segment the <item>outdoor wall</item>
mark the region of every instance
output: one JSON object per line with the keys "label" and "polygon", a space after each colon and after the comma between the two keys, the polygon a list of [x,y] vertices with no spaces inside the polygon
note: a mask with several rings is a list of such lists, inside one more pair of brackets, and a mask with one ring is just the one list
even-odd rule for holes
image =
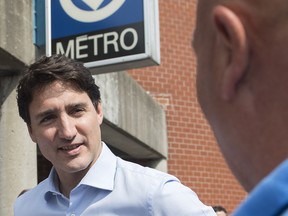
{"label": "outdoor wall", "polygon": [[0,0],[0,12],[1,16],[0,23],[0,215],[7,216],[13,215],[13,204],[16,198],[23,189],[27,189],[35,186],[37,181],[36,145],[31,143],[27,128],[23,121],[19,117],[17,108],[15,87],[17,86],[19,75],[24,68],[25,64],[30,63],[34,58],[35,54],[34,47],[32,42],[33,38],[32,11],[32,0],[26,0],[12,1],[10,0]]}
{"label": "outdoor wall", "polygon": [[244,197],[246,194],[229,170],[220,152],[209,126],[204,118],[197,102],[195,84],[196,60],[191,45],[195,20],[196,0],[159,0],[160,17],[161,57],[161,66],[139,69],[130,71],[130,75],[141,84],[146,91],[162,105],[166,112],[168,139],[168,172],[177,176],[185,184],[192,188],[199,196],[201,200],[210,205],[223,205],[231,212]]}

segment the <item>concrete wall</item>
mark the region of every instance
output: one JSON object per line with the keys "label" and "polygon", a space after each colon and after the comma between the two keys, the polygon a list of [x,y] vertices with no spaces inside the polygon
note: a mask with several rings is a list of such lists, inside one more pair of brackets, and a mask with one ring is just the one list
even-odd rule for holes
{"label": "concrete wall", "polygon": [[23,189],[33,187],[36,183],[37,179],[36,148],[35,144],[31,143],[26,127],[22,120],[18,116],[18,112],[15,97],[15,87],[18,81],[19,75],[25,64],[31,62],[34,58],[35,53],[32,41],[32,1],[28,0],[11,1],[9,0],[0,0],[0,12],[1,16],[0,23],[0,192],[1,196],[0,201],[0,215],[13,215],[12,208],[13,203],[17,196]]}
{"label": "concrete wall", "polygon": [[[15,97],[16,95],[15,90],[11,89],[17,80],[16,77],[1,77],[1,83],[5,82],[7,88],[13,92],[8,91],[7,96],[1,107],[0,128],[0,191],[1,196],[0,201],[0,215],[13,215],[12,210],[12,205],[16,198],[22,190],[34,187],[37,182],[36,148],[36,144],[32,143],[27,132],[26,126],[23,121],[19,117]],[[3,93],[3,88],[1,88],[1,93]]]}
{"label": "concrete wall", "polygon": [[24,63],[29,63],[34,60],[35,53],[35,49],[33,43],[33,28],[32,13],[33,15],[32,6],[32,0],[19,0],[15,1],[5,0],[0,0],[0,15],[1,13],[0,25],[0,75],[10,70],[14,71],[18,69],[21,70]]}
{"label": "concrete wall", "polygon": [[[116,72],[118,73],[103,74],[94,76],[96,82],[100,87],[105,120],[102,126],[102,139],[114,147],[123,151],[132,157],[138,159],[142,159],[159,160],[167,158],[167,145],[166,122],[165,112],[151,97],[146,91],[142,88],[128,75],[124,72]],[[163,171],[167,171],[165,167]]]}

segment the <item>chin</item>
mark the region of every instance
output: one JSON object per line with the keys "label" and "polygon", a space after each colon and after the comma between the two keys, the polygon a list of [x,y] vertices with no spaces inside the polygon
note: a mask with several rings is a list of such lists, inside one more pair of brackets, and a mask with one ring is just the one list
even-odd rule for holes
{"label": "chin", "polygon": [[69,173],[75,173],[87,170],[91,167],[90,166],[91,162],[89,161],[74,161],[72,162],[71,160],[71,163],[67,164],[65,168],[66,172]]}

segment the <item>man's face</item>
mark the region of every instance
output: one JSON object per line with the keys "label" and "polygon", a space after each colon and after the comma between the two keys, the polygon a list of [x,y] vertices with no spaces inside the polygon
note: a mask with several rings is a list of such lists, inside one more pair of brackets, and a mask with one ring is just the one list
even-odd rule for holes
{"label": "man's face", "polygon": [[101,105],[99,104],[96,110],[89,97],[85,92],[78,91],[70,85],[60,83],[56,81],[37,92],[34,93],[32,102],[29,107],[29,111],[31,118],[31,124],[29,128],[30,135],[33,141],[37,143],[42,153],[54,166],[58,174],[65,173],[75,173],[88,170],[97,159],[101,150],[101,144],[100,125],[103,119]]}

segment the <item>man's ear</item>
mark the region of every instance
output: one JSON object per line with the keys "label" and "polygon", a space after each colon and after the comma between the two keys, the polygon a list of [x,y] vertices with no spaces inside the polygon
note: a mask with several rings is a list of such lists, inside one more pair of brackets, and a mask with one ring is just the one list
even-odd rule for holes
{"label": "man's ear", "polygon": [[25,125],[27,126],[30,137],[33,142],[37,143],[35,136],[33,134],[32,128],[30,124]]}
{"label": "man's ear", "polygon": [[103,121],[103,116],[104,118],[103,113],[102,106],[101,102],[98,102],[96,106],[96,109],[98,121],[99,125],[101,125]]}
{"label": "man's ear", "polygon": [[216,34],[220,39],[223,44],[228,51],[228,59],[225,66],[224,73],[222,78],[221,95],[222,99],[227,100],[232,100],[236,93],[239,84],[245,75],[245,72],[247,68],[249,59],[248,60],[249,50],[248,43],[245,28],[240,18],[230,9],[224,6],[216,6],[213,10],[213,18],[216,30]]}

